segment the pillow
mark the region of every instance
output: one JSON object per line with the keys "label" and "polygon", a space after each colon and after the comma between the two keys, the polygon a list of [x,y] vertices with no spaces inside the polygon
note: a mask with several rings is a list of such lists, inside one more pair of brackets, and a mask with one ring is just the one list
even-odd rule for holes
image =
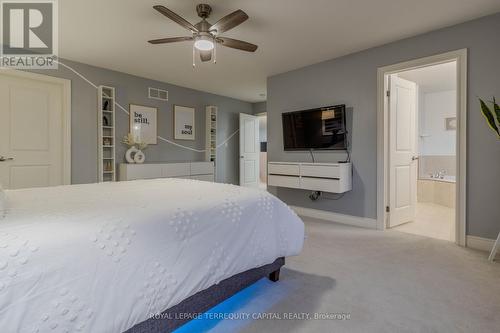
{"label": "pillow", "polygon": [[0,219],[4,218],[4,217],[6,214],[7,207],[6,200],[6,195],[0,183]]}

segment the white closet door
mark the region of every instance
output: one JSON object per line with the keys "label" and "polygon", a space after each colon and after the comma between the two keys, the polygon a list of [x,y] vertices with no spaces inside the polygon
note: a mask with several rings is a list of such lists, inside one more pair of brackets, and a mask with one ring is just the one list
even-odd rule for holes
{"label": "white closet door", "polygon": [[63,150],[63,86],[35,79],[14,76],[0,73],[0,181],[4,187],[12,189],[60,185],[64,183]]}
{"label": "white closet door", "polygon": [[259,131],[259,121],[258,117],[240,113],[240,185],[247,187],[259,187],[259,156],[260,152]]}

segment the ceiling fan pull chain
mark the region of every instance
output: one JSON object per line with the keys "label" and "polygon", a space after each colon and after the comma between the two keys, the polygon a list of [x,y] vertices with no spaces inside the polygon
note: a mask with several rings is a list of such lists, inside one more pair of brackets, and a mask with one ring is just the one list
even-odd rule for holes
{"label": "ceiling fan pull chain", "polygon": [[217,62],[217,43],[215,37],[214,38],[214,64],[218,63]]}
{"label": "ceiling fan pull chain", "polygon": [[192,57],[193,61],[192,65],[193,63],[193,68],[197,67],[196,66],[195,61],[195,48],[193,44],[193,48]]}

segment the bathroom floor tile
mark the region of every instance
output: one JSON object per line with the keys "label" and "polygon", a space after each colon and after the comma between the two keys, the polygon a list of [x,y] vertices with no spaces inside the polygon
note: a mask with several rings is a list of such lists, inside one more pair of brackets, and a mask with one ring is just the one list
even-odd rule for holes
{"label": "bathroom floor tile", "polygon": [[455,242],[455,209],[431,203],[423,203],[419,202],[417,205],[416,220],[393,228],[395,230],[407,233],[430,237]]}

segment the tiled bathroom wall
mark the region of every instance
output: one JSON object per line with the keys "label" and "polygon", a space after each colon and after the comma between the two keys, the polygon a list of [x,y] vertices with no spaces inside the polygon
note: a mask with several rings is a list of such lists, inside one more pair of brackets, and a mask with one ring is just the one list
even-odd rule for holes
{"label": "tiled bathroom wall", "polygon": [[430,178],[431,173],[433,175],[443,171],[446,176],[456,177],[456,156],[430,155],[424,155],[419,157],[419,178],[422,179]]}

